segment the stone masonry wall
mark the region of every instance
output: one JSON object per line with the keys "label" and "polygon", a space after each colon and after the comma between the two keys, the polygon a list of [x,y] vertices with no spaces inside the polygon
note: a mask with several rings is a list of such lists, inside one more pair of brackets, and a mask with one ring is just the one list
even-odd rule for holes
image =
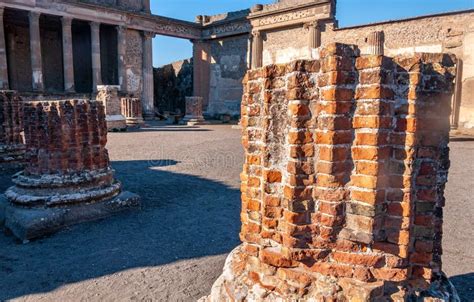
{"label": "stone masonry wall", "polygon": [[248,63],[247,59],[248,49],[248,36],[233,37],[211,41],[211,59],[210,90],[209,103],[205,113],[212,116],[216,116],[222,114],[235,115],[239,115],[240,111],[240,105],[242,94],[242,80],[247,70]]}
{"label": "stone masonry wall", "polygon": [[126,49],[125,64],[126,74],[127,92],[134,97],[141,97],[143,84],[142,82],[143,74],[143,38],[139,31],[131,30],[126,30]]}
{"label": "stone masonry wall", "polygon": [[175,112],[179,109],[183,114],[185,111],[185,96],[192,96],[193,92],[193,63],[191,58],[186,60],[178,61],[158,68],[154,68],[154,100],[155,108],[162,112],[166,111]]}
{"label": "stone masonry wall", "polygon": [[221,301],[223,297],[256,301],[316,299],[372,301],[377,298],[408,299],[417,295],[446,297],[453,294],[441,272],[441,249],[443,193],[449,165],[448,150],[450,100],[455,69],[453,56],[438,54],[421,54],[391,58],[380,56],[359,56],[356,47],[340,44],[330,44],[320,52],[321,61],[295,61],[287,64],[271,65],[248,72],[244,82],[242,109],[243,142],[246,158],[242,174],[241,245],[228,258],[223,274],[214,286],[208,301]]}

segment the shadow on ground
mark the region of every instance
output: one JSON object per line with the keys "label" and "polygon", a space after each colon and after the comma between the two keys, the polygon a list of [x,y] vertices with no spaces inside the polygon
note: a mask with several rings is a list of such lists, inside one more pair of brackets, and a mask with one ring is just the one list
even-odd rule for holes
{"label": "shadow on ground", "polygon": [[[104,220],[76,226],[48,238],[44,238],[25,245],[17,244],[13,238],[0,234],[0,301],[31,294],[51,291],[63,285],[106,275],[131,268],[163,265],[178,260],[228,253],[239,243],[238,234],[239,230],[240,192],[235,189],[221,183],[193,176],[151,169],[148,161],[125,161],[111,163],[117,172],[117,176],[124,184],[125,189],[140,194],[143,201],[142,211],[129,212]],[[9,186],[5,181],[9,176],[0,177],[2,190]],[[177,164],[171,160],[160,166]]]}
{"label": "shadow on ground", "polygon": [[472,273],[464,274],[451,277],[449,279],[455,287],[456,288],[461,299],[461,301],[474,301],[474,272]]}

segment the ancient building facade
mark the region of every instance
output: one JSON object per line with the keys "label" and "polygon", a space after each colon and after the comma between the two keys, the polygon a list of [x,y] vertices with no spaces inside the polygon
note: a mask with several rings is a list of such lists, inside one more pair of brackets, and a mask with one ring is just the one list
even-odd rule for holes
{"label": "ancient building facade", "polygon": [[301,0],[281,1],[268,5],[256,5],[252,9],[212,16],[198,16],[196,22],[202,25],[202,42],[195,45],[194,58],[199,58],[199,63],[195,65],[195,94],[204,97],[205,112],[209,115],[224,114],[238,114],[242,89],[241,83],[246,71],[251,67],[258,67],[274,63],[286,63],[296,59],[316,59],[315,48],[335,42],[355,44],[359,46],[363,54],[371,53],[369,34],[375,31],[383,31],[382,49],[386,55],[412,54],[416,52],[446,52],[455,54],[460,61],[458,65],[459,76],[456,91],[452,101],[453,105],[452,126],[462,128],[474,128],[474,51],[473,47],[474,27],[474,11],[464,11],[344,28],[339,28],[335,18],[336,2],[331,0]]}
{"label": "ancient building facade", "polygon": [[154,111],[153,98],[152,38],[157,34],[170,35],[182,38],[193,39],[201,36],[198,24],[150,15],[150,0],[86,0],[60,1],[38,0],[1,0],[0,6],[0,88],[18,90],[25,100],[52,99],[69,97],[94,98],[98,85],[119,85],[121,96],[141,98],[144,116],[152,116]]}

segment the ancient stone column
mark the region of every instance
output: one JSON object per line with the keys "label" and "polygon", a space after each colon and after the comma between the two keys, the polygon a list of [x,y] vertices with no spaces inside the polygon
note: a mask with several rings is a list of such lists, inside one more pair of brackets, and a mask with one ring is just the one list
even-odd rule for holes
{"label": "ancient stone column", "polygon": [[309,31],[309,47],[313,49],[321,46],[321,33],[320,24],[318,21],[315,21],[311,22],[306,25]]}
{"label": "ancient stone column", "polygon": [[102,85],[101,66],[100,38],[100,23],[94,22],[90,22],[91,32],[91,41],[92,63],[92,72],[93,92],[97,92],[97,86]]}
{"label": "ancient stone column", "polygon": [[193,40],[193,95],[203,98],[203,108],[206,109],[209,103],[210,75],[210,55],[209,44],[202,40]]}
{"label": "ancient stone column", "polygon": [[44,82],[42,64],[41,40],[40,37],[40,26],[39,21],[40,17],[40,13],[31,11],[29,14],[30,43],[30,50],[32,73],[32,87],[34,91],[40,91],[40,92],[44,90]]}
{"label": "ancient stone column", "polygon": [[96,100],[102,102],[105,108],[106,120],[107,127],[108,131],[122,131],[126,130],[127,126],[125,117],[122,113],[121,102],[118,93],[121,86],[115,85],[100,85],[96,87],[98,91]]}
{"label": "ancient stone column", "polygon": [[155,114],[154,111],[154,91],[153,68],[152,40],[155,34],[151,32],[144,32],[143,35],[143,85],[142,100],[144,119],[153,119]]}
{"label": "ancient stone column", "polygon": [[104,107],[101,102],[85,100],[68,100],[66,101],[26,102],[24,108],[25,136],[28,159],[25,170],[13,178],[14,185],[5,192],[6,199],[0,200],[0,207],[5,207],[5,227],[21,240],[28,240],[52,233],[67,226],[90,220],[96,220],[120,211],[139,206],[139,196],[128,192],[122,192],[122,184],[114,178],[114,171],[110,166],[108,154],[106,147],[107,135]]}
{"label": "ancient stone column", "polygon": [[126,27],[122,26],[118,26],[116,27],[117,31],[117,40],[118,46],[117,44],[118,60],[118,70],[119,84],[121,88],[120,91],[123,93],[127,93],[127,78],[125,62],[126,50],[126,31],[127,31]]}
{"label": "ancient stone column", "polygon": [[4,7],[0,7],[0,89],[9,89],[8,70],[7,57],[6,48],[6,44],[4,26],[3,18],[4,14]]}
{"label": "ancient stone column", "polygon": [[0,170],[7,169],[16,169],[22,166],[24,162],[25,148],[22,135],[23,127],[23,122],[22,100],[16,92],[12,91],[0,91]]}
{"label": "ancient stone column", "polygon": [[134,127],[142,125],[144,123],[143,118],[142,111],[142,107],[140,99],[138,98],[137,98],[126,97],[121,99],[121,111],[123,116],[125,116],[127,126],[131,126]]}
{"label": "ancient stone column", "polygon": [[253,39],[252,40],[252,67],[253,69],[261,67],[263,62],[263,40],[261,35],[261,31],[256,30],[252,32]]}
{"label": "ancient stone column", "polygon": [[64,82],[64,88],[65,92],[69,92],[70,93],[75,92],[74,72],[73,57],[72,32],[71,30],[72,18],[68,17],[61,17],[62,25],[62,34],[63,56]]}
{"label": "ancient stone column", "polygon": [[185,124],[192,126],[197,125],[204,125],[208,124],[205,120],[203,116],[203,98],[201,97],[194,96],[192,97],[187,97],[185,98],[186,102],[186,114],[182,122]]}
{"label": "ancient stone column", "polygon": [[368,54],[373,55],[383,55],[384,53],[384,32],[382,31],[375,31],[370,33],[367,39],[368,47]]}
{"label": "ancient stone column", "polygon": [[150,1],[151,0],[142,0],[143,2],[143,11],[149,13],[151,12]]}
{"label": "ancient stone column", "polygon": [[245,161],[241,177],[242,206],[240,239],[243,243],[228,256],[222,276],[215,282],[210,295],[201,301],[439,301],[459,301],[455,290],[441,270],[442,209],[445,203],[444,191],[449,165],[448,151],[450,102],[455,68],[453,56],[438,54],[420,54],[391,58],[374,55],[359,57],[354,45],[331,44],[320,50],[320,60],[301,60],[285,64],[271,65],[249,71],[245,77],[242,104],[242,141],[245,151]]}

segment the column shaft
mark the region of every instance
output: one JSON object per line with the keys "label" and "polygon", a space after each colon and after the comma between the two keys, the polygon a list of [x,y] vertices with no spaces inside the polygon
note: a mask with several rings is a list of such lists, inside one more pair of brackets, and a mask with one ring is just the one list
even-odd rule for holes
{"label": "column shaft", "polygon": [[207,43],[201,40],[194,40],[193,43],[193,96],[199,97],[203,97],[203,108],[206,109],[209,103],[209,97],[210,75],[210,61],[208,45]]}
{"label": "column shaft", "polygon": [[252,32],[253,37],[252,44],[252,53],[253,51],[252,58],[252,69],[262,67],[263,63],[263,56],[262,58],[263,52],[263,42],[262,37],[260,31],[256,31]]}
{"label": "column shaft", "polygon": [[143,91],[142,95],[143,103],[143,113],[145,118],[154,118],[154,93],[153,72],[153,68],[152,39],[155,34],[148,32],[144,32],[143,43]]}
{"label": "column shaft", "polygon": [[125,63],[126,49],[126,28],[122,26],[118,26],[117,28],[118,58],[118,74],[119,84],[121,87],[121,92],[126,93],[128,92],[127,87],[127,80]]}
{"label": "column shaft", "polygon": [[313,48],[317,48],[321,46],[321,34],[320,25],[318,21],[313,21],[315,22],[312,22],[307,25],[309,30],[309,47],[313,49]]}
{"label": "column shaft", "polygon": [[382,31],[375,31],[371,33],[370,33],[367,39],[367,40],[368,46],[369,44],[368,54],[375,55],[384,55],[384,32]]}
{"label": "column shaft", "polygon": [[74,74],[73,55],[72,34],[71,27],[72,22],[72,18],[62,17],[62,40],[63,52],[64,84],[64,88],[65,92],[75,92]]}
{"label": "column shaft", "polygon": [[90,22],[91,30],[91,41],[92,63],[92,72],[93,92],[97,92],[97,86],[102,85],[101,68],[100,42],[100,24],[96,22]]}
{"label": "column shaft", "polygon": [[5,89],[5,90],[9,89],[8,75],[7,56],[5,37],[4,26],[3,18],[4,12],[4,7],[0,7],[0,89]]}
{"label": "column shaft", "polygon": [[31,59],[32,75],[32,87],[34,91],[44,91],[44,84],[42,64],[41,40],[40,35],[40,27],[39,23],[40,13],[34,12],[30,12],[29,15],[30,42]]}

